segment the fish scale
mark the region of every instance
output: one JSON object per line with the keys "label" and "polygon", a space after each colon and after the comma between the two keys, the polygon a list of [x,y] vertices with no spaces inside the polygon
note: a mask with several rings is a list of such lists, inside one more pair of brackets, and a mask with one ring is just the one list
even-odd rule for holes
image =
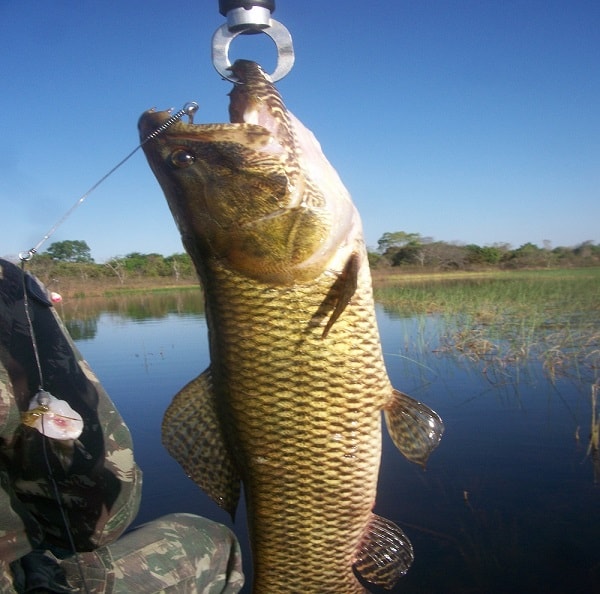
{"label": "fish scale", "polygon": [[[341,319],[323,340],[324,317],[317,326],[311,318],[330,290],[333,279],[326,273],[317,282],[285,291],[275,298],[272,288],[211,265],[205,284],[211,319],[219,330],[211,368],[214,384],[228,394],[225,406],[230,408],[236,435],[227,435],[235,449],[246,490],[250,526],[255,568],[255,588],[257,592],[364,592],[354,576],[345,587],[340,584],[340,567],[349,567],[374,504],[380,452],[380,412],[392,390],[384,370],[374,318],[370,286],[365,278]],[[321,566],[320,571],[309,576],[313,589],[307,590],[306,567]],[[289,335],[289,325],[303,329],[300,337]],[[331,558],[336,546],[340,550],[338,559]],[[240,328],[251,330],[240,337]],[[292,542],[292,553],[283,545]],[[347,543],[343,550],[338,542]],[[274,389],[280,393],[273,399]]]}
{"label": "fish scale", "polygon": [[[243,482],[253,560],[253,594],[358,594],[367,591],[354,575],[354,570],[366,580],[390,589],[412,564],[412,546],[400,528],[373,513],[381,451],[381,414],[383,410],[392,440],[408,458],[423,465],[444,431],[441,419],[427,407],[392,388],[385,369],[375,317],[368,261],[358,215],[348,194],[311,133],[287,111],[279,94],[256,63],[237,61],[231,69],[240,82],[231,93],[230,124],[193,125],[178,121],[143,145],[148,161],[161,185],[181,233],[184,246],[193,259],[204,290],[211,359],[210,367],[176,394],[163,419],[163,444],[188,474],[213,500],[234,515]],[[149,111],[140,118],[140,134],[145,138],[169,117],[168,113]]]}

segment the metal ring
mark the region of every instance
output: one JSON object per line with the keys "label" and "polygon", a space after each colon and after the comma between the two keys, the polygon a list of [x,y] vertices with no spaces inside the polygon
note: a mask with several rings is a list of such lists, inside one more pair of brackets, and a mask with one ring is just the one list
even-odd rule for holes
{"label": "metal ring", "polygon": [[249,32],[262,32],[269,36],[274,42],[277,48],[277,64],[274,72],[269,75],[271,82],[276,82],[286,76],[292,69],[295,59],[291,35],[285,26],[271,18],[269,27],[264,29],[249,28],[231,32],[225,23],[215,31],[212,40],[212,59],[214,67],[222,77],[234,83],[238,82],[229,69],[231,65],[228,55],[229,47],[234,38],[241,34]]}

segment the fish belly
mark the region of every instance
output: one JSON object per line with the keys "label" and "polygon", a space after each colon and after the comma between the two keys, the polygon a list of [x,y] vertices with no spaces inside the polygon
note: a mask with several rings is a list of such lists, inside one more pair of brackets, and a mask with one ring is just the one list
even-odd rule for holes
{"label": "fish belly", "polygon": [[254,567],[254,594],[293,593],[356,593],[365,591],[353,574],[352,563],[371,516],[375,498],[381,447],[381,409],[391,392],[380,349],[369,280],[363,274],[357,291],[341,317],[324,337],[323,330],[337,297],[331,292],[332,276],[325,274],[309,286],[270,287],[217,268],[213,282],[206,283],[209,317],[216,330],[211,336],[211,367],[217,391],[221,399],[224,428],[244,483]]}

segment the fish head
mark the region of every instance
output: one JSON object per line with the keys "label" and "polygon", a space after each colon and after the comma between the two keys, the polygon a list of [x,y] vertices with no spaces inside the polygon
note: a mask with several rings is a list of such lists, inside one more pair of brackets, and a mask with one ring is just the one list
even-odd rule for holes
{"label": "fish head", "polygon": [[350,252],[354,236],[361,235],[359,219],[348,193],[335,171],[323,154],[317,139],[286,108],[279,93],[258,64],[240,59],[230,68],[237,81],[230,95],[230,123],[196,124],[179,120],[153,135],[171,116],[170,112],[150,110],[142,115],[139,122],[140,134],[147,159],[165,195],[186,247],[200,272],[207,262],[215,262],[260,281],[283,284],[311,279],[330,267],[343,267],[337,262],[340,250]]}

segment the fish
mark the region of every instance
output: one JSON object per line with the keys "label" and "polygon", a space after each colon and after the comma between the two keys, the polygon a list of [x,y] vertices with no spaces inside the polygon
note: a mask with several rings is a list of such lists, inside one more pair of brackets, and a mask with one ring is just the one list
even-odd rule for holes
{"label": "fish", "polygon": [[211,365],[176,394],[165,413],[162,426],[162,443],[187,473],[214,501],[234,517],[243,485],[252,558],[252,593],[354,594],[368,592],[368,583],[391,589],[412,564],[414,554],[409,539],[395,523],[374,513],[382,440],[382,411],[392,440],[408,459],[423,465],[442,437],[443,421],[433,410],[392,387],[384,363],[375,315],[370,272],[360,217],[340,177],[324,155],[318,140],[286,107],[279,92],[258,64],[240,59],[230,66],[236,81],[230,94],[230,123],[196,123],[179,120],[152,138],[148,137],[168,120],[171,112],[150,110],[141,115],[138,125],[148,163],[160,185],[203,287]]}

